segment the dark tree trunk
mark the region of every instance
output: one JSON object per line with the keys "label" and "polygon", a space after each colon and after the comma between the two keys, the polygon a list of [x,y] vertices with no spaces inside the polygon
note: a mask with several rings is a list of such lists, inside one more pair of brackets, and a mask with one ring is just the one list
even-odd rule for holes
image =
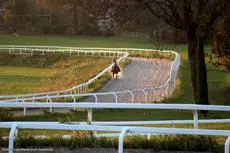
{"label": "dark tree trunk", "polygon": [[[208,95],[207,75],[206,67],[205,63],[204,48],[204,38],[203,36],[196,33],[196,29],[194,28],[190,28],[190,31],[187,33],[188,37],[188,57],[191,74],[191,78],[193,89],[194,95],[194,99],[196,104],[209,104]],[[207,113],[207,111],[201,111],[202,114],[206,115]]]}
{"label": "dark tree trunk", "polygon": [[73,34],[77,34],[78,30],[78,7],[75,3],[73,9]]}

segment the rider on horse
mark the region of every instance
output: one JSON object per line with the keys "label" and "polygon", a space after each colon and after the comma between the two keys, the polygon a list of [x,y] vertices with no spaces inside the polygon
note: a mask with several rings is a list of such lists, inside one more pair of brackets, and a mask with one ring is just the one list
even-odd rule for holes
{"label": "rider on horse", "polygon": [[118,74],[120,71],[120,69],[118,65],[117,64],[116,58],[114,58],[113,61],[114,65],[112,67],[111,71],[113,74],[113,79],[115,74],[116,74],[116,80],[118,78]]}

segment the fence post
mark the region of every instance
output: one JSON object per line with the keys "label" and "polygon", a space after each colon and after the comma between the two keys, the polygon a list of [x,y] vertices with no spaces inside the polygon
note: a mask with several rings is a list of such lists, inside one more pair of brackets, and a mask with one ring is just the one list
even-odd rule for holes
{"label": "fence post", "polygon": [[134,93],[133,95],[132,91],[128,91],[131,95],[131,102],[134,103]]}
{"label": "fence post", "polygon": [[[88,125],[92,125],[92,108],[88,108],[87,110],[88,114],[88,120],[87,121]],[[92,138],[93,136],[93,131],[90,131],[89,133],[89,137]]]}
{"label": "fence post", "polygon": [[229,136],[226,141],[225,144],[225,153],[229,153],[230,151],[229,152],[230,146],[229,148],[230,142],[230,136]]}
{"label": "fence post", "polygon": [[[76,99],[72,94],[73,101],[74,99],[74,104],[76,103]],[[74,106],[74,110],[76,110],[76,107]]]}
{"label": "fence post", "polygon": [[92,109],[90,107],[88,110],[87,108],[88,116],[88,120],[87,121],[90,126],[92,123]]}
{"label": "fence post", "polygon": [[124,143],[124,138],[129,129],[130,128],[126,127],[121,131],[119,138],[119,142],[117,143],[119,143],[118,148],[118,153],[123,153]]}
{"label": "fence post", "polygon": [[193,114],[194,124],[194,129],[198,129],[199,128],[198,125],[198,115],[197,110],[193,110]]}
{"label": "fence post", "polygon": [[8,150],[9,148],[9,153],[13,153],[14,151],[14,143],[15,133],[17,129],[17,124],[13,124],[10,131],[9,138],[9,146]]}
{"label": "fence post", "polygon": [[[24,105],[23,111],[23,115],[26,116],[26,107]],[[22,99],[22,102],[25,103],[24,99]]]}
{"label": "fence post", "polygon": [[[52,101],[48,95],[47,96],[47,102],[50,101],[48,102],[52,103]],[[53,110],[51,106],[50,108],[50,112],[53,112]]]}
{"label": "fence post", "polygon": [[115,96],[115,102],[117,105],[118,101],[118,98],[116,92],[111,93]]}
{"label": "fence post", "polygon": [[95,97],[95,103],[99,102],[98,101],[97,95],[95,94],[92,95]]}

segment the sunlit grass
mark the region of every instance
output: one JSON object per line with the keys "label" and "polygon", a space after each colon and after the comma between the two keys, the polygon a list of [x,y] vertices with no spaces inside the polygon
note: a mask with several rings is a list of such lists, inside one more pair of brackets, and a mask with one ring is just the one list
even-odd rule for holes
{"label": "sunlit grass", "polygon": [[0,66],[0,84],[1,88],[0,89],[0,93],[1,95],[12,94],[16,94],[27,93],[32,92],[32,91],[40,86],[41,81],[47,79],[47,78],[52,76],[54,72],[54,69],[42,68],[21,67],[19,67],[21,66]]}
{"label": "sunlit grass", "polygon": [[[111,59],[103,58],[81,57],[76,56],[72,57],[59,57],[54,61],[49,61],[49,58],[53,57],[45,57],[33,56],[37,59],[34,66],[30,61],[33,57],[26,57],[19,55],[12,57],[8,57],[8,60],[4,61],[5,62],[1,61],[0,68],[0,84],[1,86],[0,91],[0,95],[32,93],[46,91],[66,89],[70,88],[85,82],[90,79],[96,75],[111,63]],[[15,62],[23,66],[16,66]],[[48,61],[44,67],[44,61]],[[7,66],[8,62],[9,64],[15,66]],[[42,64],[36,64],[40,62]],[[23,62],[27,61],[28,63]]]}

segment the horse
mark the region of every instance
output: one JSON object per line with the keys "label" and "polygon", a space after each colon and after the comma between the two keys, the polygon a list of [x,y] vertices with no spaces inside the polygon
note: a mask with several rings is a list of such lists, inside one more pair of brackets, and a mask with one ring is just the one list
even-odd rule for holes
{"label": "horse", "polygon": [[116,62],[116,59],[113,60],[114,64],[112,67],[111,71],[113,76],[113,80],[114,79],[114,75],[116,79],[118,78],[118,74],[120,71],[120,69]]}

